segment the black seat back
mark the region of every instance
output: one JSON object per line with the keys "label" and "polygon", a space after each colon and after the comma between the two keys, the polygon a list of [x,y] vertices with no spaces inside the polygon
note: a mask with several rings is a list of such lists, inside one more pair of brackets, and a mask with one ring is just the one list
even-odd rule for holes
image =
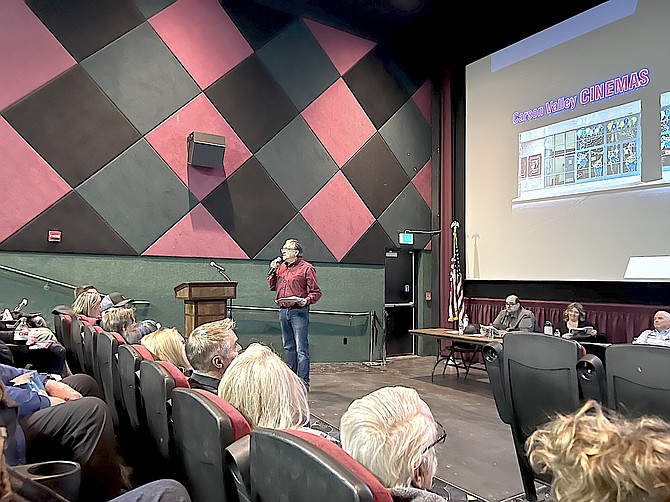
{"label": "black seat back", "polygon": [[615,344],[606,349],[607,367],[607,375],[608,407],[616,410],[628,416],[634,417],[642,415],[655,415],[670,421],[670,347],[646,345],[633,345]]}
{"label": "black seat back", "polygon": [[251,434],[251,428],[240,412],[224,400],[207,391],[184,388],[175,388],[172,392],[172,417],[175,453],[185,475],[185,481],[194,502],[225,502],[237,499],[238,487],[235,485],[227,487],[225,481],[225,449],[236,441]]}
{"label": "black seat back", "polygon": [[258,428],[251,433],[250,460],[250,472],[252,501],[260,502],[284,500],[294,502],[391,502],[392,498],[388,490],[384,488],[380,481],[339,447],[327,439],[309,432],[276,430]]}
{"label": "black seat back", "polygon": [[494,341],[483,347],[482,351],[488,376],[489,376],[490,386],[499,416],[502,421],[507,424],[511,424],[512,418],[508,396],[506,394],[504,379],[504,345],[498,341]]}
{"label": "black seat back", "polygon": [[160,461],[169,468],[175,459],[173,441],[171,393],[175,387],[189,387],[188,380],[173,364],[163,361],[153,361],[143,360],[140,364],[140,387],[147,425]]}
{"label": "black seat back", "polygon": [[536,428],[551,419],[558,413],[570,413],[580,407],[580,395],[576,365],[583,349],[575,341],[543,334],[523,332],[511,332],[504,337],[503,363],[502,374],[504,393],[509,406],[511,431],[526,497],[531,502],[538,500],[535,485],[536,479],[546,483],[551,481],[550,475],[539,475],[532,470],[525,451],[525,441]]}
{"label": "black seat back", "polygon": [[119,431],[120,423],[119,410],[117,404],[117,400],[115,396],[115,380],[118,376],[117,355],[119,343],[110,333],[103,331],[95,335],[96,347],[96,360],[101,381],[103,394],[111,413],[115,430]]}

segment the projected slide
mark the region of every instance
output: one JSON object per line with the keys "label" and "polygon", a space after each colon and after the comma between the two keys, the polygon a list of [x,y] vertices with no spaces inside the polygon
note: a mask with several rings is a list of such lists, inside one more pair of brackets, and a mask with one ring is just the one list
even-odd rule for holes
{"label": "projected slide", "polygon": [[[466,278],[486,280],[592,280],[619,281],[630,278],[629,261],[670,255],[670,66],[661,55],[670,44],[670,2],[658,0],[619,0],[606,3],[533,37],[531,44],[510,47],[466,67]],[[669,280],[661,275],[653,280]]]}

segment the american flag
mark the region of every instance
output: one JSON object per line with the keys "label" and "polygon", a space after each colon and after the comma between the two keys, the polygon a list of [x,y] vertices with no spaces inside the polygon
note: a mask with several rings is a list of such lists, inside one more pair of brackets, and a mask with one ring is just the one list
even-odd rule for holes
{"label": "american flag", "polygon": [[451,225],[453,232],[452,241],[453,245],[451,261],[449,293],[449,321],[459,321],[459,326],[461,325],[464,314],[464,307],[463,280],[461,271],[460,260],[457,237],[457,230],[460,225],[455,220]]}

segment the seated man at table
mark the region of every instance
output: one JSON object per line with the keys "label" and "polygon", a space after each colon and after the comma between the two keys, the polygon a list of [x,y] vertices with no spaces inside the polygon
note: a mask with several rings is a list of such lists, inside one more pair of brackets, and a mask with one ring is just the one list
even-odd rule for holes
{"label": "seated man at table", "polygon": [[530,310],[523,308],[517,295],[509,295],[505,301],[505,307],[498,315],[492,324],[497,330],[512,331],[536,331],[536,322],[534,314]]}
{"label": "seated man at table", "polygon": [[653,320],[654,330],[645,330],[636,338],[631,342],[634,344],[643,344],[665,346],[670,347],[670,313],[666,311],[660,310],[655,313]]}

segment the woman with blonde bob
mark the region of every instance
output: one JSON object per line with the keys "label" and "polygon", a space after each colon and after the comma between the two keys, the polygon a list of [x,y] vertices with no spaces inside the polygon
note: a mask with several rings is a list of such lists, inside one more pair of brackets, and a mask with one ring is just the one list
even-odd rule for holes
{"label": "woman with blonde bob", "polygon": [[99,322],[101,317],[101,308],[100,310],[101,299],[100,294],[94,290],[90,290],[82,293],[77,297],[72,305],[72,310],[74,314],[76,314],[81,322],[86,325],[93,325]]}
{"label": "woman with blonde bob", "polygon": [[446,434],[434,419],[430,409],[415,389],[404,387],[384,387],[354,401],[342,416],[340,424],[340,435],[343,449],[376,476],[391,493],[395,501],[444,502],[444,498],[428,490],[432,485],[437,466],[436,445],[446,439]]}
{"label": "woman with blonde bob", "polygon": [[142,338],[140,343],[151,352],[155,360],[170,362],[182,370],[182,371],[191,370],[192,368],[186,357],[185,347],[183,338],[179,331],[174,328],[164,328],[147,335]]}
{"label": "woman with blonde bob", "polygon": [[286,364],[283,360],[268,347],[254,342],[232,361],[221,379],[218,390],[218,395],[240,411],[247,420],[252,429],[259,427],[277,429],[298,429],[309,424],[309,410],[306,387],[303,382]]}
{"label": "woman with blonde bob", "polygon": [[626,418],[614,412],[604,410],[596,401],[589,401],[579,410],[569,415],[560,415],[531,434],[526,443],[526,447],[532,467],[539,473],[553,473],[551,492],[556,502],[579,501],[620,502],[658,502],[670,500],[670,424],[656,417]]}

